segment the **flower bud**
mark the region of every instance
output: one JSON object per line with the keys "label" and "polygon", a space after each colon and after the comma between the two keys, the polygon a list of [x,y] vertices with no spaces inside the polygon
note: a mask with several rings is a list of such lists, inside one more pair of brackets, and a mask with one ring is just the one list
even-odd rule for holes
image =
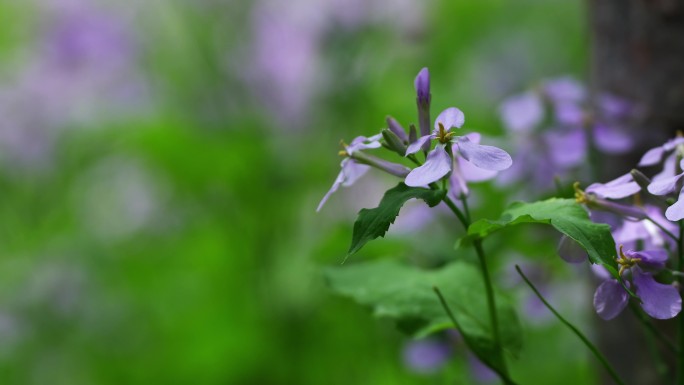
{"label": "flower bud", "polygon": [[[431,102],[429,72],[427,68],[423,68],[418,74],[415,79],[414,84],[417,96],[416,101],[417,101],[419,120],[419,125],[421,136],[426,136],[430,134],[431,129],[430,118],[430,100]],[[423,147],[423,149],[426,153],[430,148],[429,143],[427,143]]]}
{"label": "flower bud", "polygon": [[386,120],[388,127],[403,143],[407,144],[409,140],[409,139],[404,129],[395,119],[390,116],[389,115],[386,119]]}
{"label": "flower bud", "polygon": [[418,138],[416,128],[414,124],[410,125],[409,134],[409,144],[416,142]]}
{"label": "flower bud", "polygon": [[386,143],[388,149],[392,150],[398,154],[403,157],[406,153],[407,146],[404,143],[394,132],[389,129],[382,129],[381,133]]}
{"label": "flower bud", "polygon": [[647,189],[648,186],[651,182],[651,180],[638,170],[634,169],[633,168],[630,172],[630,173],[634,181],[643,189]]}

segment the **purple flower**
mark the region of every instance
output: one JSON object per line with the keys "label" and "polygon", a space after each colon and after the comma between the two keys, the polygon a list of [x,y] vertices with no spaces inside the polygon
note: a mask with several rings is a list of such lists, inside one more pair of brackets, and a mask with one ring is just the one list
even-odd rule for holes
{"label": "purple flower", "polygon": [[403,359],[406,366],[416,372],[424,374],[430,374],[439,371],[448,361],[452,354],[452,350],[448,342],[440,339],[431,338],[416,341],[412,341],[405,346],[403,353]]}
{"label": "purple flower", "polygon": [[406,154],[408,156],[417,152],[432,140],[439,140],[438,145],[428,153],[425,163],[411,171],[406,178],[406,184],[415,187],[427,185],[440,179],[452,171],[452,158],[447,151],[447,145],[454,143],[457,148],[457,154],[477,167],[486,170],[493,170],[498,171],[506,169],[512,165],[511,157],[504,151],[496,147],[480,145],[471,141],[468,136],[456,136],[450,131],[452,127],[460,128],[465,120],[464,115],[458,108],[452,107],[441,112],[435,121],[433,134],[423,136],[408,146]]}
{"label": "purple flower", "polygon": [[[620,267],[619,275],[623,275],[628,269],[631,273],[631,285],[627,284],[634,289],[641,300],[641,306],[646,313],[656,319],[667,319],[675,317],[681,310],[681,297],[678,290],[674,286],[658,283],[654,278],[652,272],[664,268],[668,258],[667,252],[662,249],[639,251],[628,250],[624,253],[621,245],[619,251],[620,258],[616,259]],[[614,279],[610,279],[603,282],[597,289],[594,295],[594,306],[597,313],[601,318],[608,320],[617,316],[626,306],[629,300],[629,295],[618,281]]]}
{"label": "purple flower", "polygon": [[500,115],[505,127],[512,132],[531,132],[542,120],[544,116],[544,107],[542,101],[537,93],[533,91],[529,91],[524,93],[507,98],[501,105],[499,109]]}
{"label": "purple flower", "polygon": [[499,109],[500,116],[505,128],[514,135],[513,141],[517,149],[514,155],[514,167],[504,178],[504,183],[522,180],[531,181],[534,189],[538,190],[551,188],[555,178],[563,178],[571,171],[582,164],[586,158],[590,143],[603,152],[612,154],[625,152],[633,147],[633,139],[625,133],[620,124],[621,120],[633,111],[630,105],[621,99],[604,95],[598,98],[599,102],[593,110],[589,111],[587,93],[584,86],[569,76],[545,81],[540,87],[506,98]]}
{"label": "purple flower", "polygon": [[[329,191],[325,195],[320,202],[316,210],[318,212],[333,193],[337,191],[340,186],[348,187],[352,185],[370,169],[370,166],[356,162],[356,161],[349,157],[345,157],[341,163],[341,170]],[[381,138],[377,135],[370,138],[359,136],[353,140],[350,145],[345,146],[345,155],[350,155],[355,151],[363,149],[369,149],[381,147],[379,140]]]}
{"label": "purple flower", "polygon": [[390,162],[364,153],[360,150],[380,148],[381,146],[379,140],[383,135],[379,134],[371,137],[360,136],[355,138],[349,146],[344,144],[344,151],[340,151],[340,155],[345,156],[341,163],[341,170],[329,191],[325,195],[319,204],[316,210],[318,212],[333,193],[338,190],[340,186],[348,187],[353,184],[369,170],[371,166],[382,170],[388,173],[402,178],[408,175],[410,169],[402,165]]}
{"label": "purple flower", "polygon": [[664,248],[668,245],[672,246],[673,239],[667,237],[659,227],[654,224],[651,220],[656,222],[661,226],[671,232],[677,231],[677,226],[665,218],[658,207],[647,205],[643,208],[649,219],[639,220],[640,221],[623,220],[617,229],[612,233],[616,243],[636,247],[638,241],[642,241],[644,249]]}
{"label": "purple flower", "polygon": [[574,183],[575,195],[576,201],[581,204],[585,204],[588,208],[598,210],[608,211],[619,215],[626,218],[637,219],[645,219],[646,215],[643,208],[617,203],[606,199],[621,199],[637,193],[642,189],[633,179],[632,175],[628,173],[604,184],[598,183],[591,184],[584,192],[579,187],[579,182]]}
{"label": "purple flower", "polygon": [[[646,152],[640,161],[639,166],[648,166],[658,163],[666,153],[672,151],[672,153],[665,158],[662,172],[654,176],[647,188],[650,193],[656,195],[665,195],[673,192],[677,189],[678,183],[684,175],[684,172],[677,174],[677,160],[684,151],[684,138],[678,137],[668,141],[663,145],[652,149]],[[668,220],[673,221],[678,221],[684,218],[684,189],[681,189],[677,201],[666,210],[665,215]],[[681,159],[679,165],[680,171],[684,163],[684,159]]]}
{"label": "purple flower", "polygon": [[636,194],[642,189],[633,179],[632,175],[628,173],[604,184],[598,183],[594,183],[587,187],[586,192],[595,195],[600,198],[615,199],[621,199]]}

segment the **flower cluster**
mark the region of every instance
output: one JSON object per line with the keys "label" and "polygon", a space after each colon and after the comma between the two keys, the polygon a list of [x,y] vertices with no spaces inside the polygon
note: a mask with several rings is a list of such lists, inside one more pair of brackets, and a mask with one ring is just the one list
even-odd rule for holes
{"label": "flower cluster", "polygon": [[[513,164],[509,154],[500,148],[479,144],[481,137],[477,132],[459,136],[452,129],[460,129],[465,121],[465,114],[456,107],[447,108],[437,116],[431,130],[430,117],[430,108],[431,100],[429,71],[424,67],[418,74],[414,83],[416,93],[420,138],[415,127],[411,125],[408,133],[393,117],[387,117],[387,127],[379,134],[369,137],[358,136],[348,145],[343,143],[344,150],[339,153],[344,158],[341,163],[341,171],[330,189],[325,195],[318,206],[318,212],[331,195],[341,186],[350,186],[373,167],[400,178],[405,178],[405,184],[412,187],[429,187],[436,182],[448,179],[451,197],[458,198],[469,194],[467,182],[476,182],[493,178],[500,171],[508,168]],[[367,153],[361,150],[377,149],[383,146],[418,165],[411,169],[399,163],[390,162]],[[416,154],[422,152],[425,156],[424,162],[419,161]],[[437,144],[432,148],[433,143]]]}
{"label": "flower cluster", "polygon": [[532,183],[532,187],[537,191],[550,188],[556,178],[566,178],[586,160],[590,145],[603,153],[612,154],[624,153],[633,147],[633,139],[622,131],[623,123],[638,113],[637,109],[629,103],[611,95],[603,95],[599,97],[595,106],[590,109],[588,94],[582,84],[569,77],[546,80],[539,87],[505,99],[498,110],[504,126],[512,136],[511,141],[516,149],[514,166],[500,181],[505,184],[524,180]]}
{"label": "flower cluster", "polygon": [[[618,275],[623,282],[605,274],[601,275],[605,280],[597,289],[594,296],[594,306],[598,315],[605,319],[613,319],[628,305],[629,294],[625,288],[632,289],[639,298],[642,309],[650,316],[657,319],[670,319],[681,312],[682,300],[677,286],[659,282],[660,273],[670,269],[670,252],[677,247],[676,224],[672,223],[684,219],[684,202],[681,198],[682,182],[682,155],[684,151],[684,138],[678,137],[646,152],[638,166],[654,166],[664,159],[662,170],[650,180],[637,169],[606,184],[596,183],[591,185],[584,191],[575,185],[575,195],[577,202],[586,205],[596,222],[600,212],[609,212],[612,216],[613,236],[619,246],[615,260],[619,269]],[[678,200],[658,199],[669,194],[678,194]],[[643,200],[651,198],[656,204],[644,204]],[[633,202],[624,202],[631,197]],[[663,208],[669,206],[663,214]],[[626,252],[624,245],[629,245]]]}

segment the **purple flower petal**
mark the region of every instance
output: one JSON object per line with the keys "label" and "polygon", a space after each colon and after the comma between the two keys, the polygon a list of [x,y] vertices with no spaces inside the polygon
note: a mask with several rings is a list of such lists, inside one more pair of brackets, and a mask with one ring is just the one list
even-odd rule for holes
{"label": "purple flower petal", "polygon": [[460,137],[457,142],[460,153],[465,159],[471,162],[477,167],[488,170],[496,170],[498,171],[508,169],[512,164],[512,160],[509,154],[505,151],[496,147],[476,144],[472,142],[466,137]]}
{"label": "purple flower petal", "polygon": [[577,242],[570,238],[564,235],[562,236],[558,246],[557,251],[558,255],[564,260],[569,263],[582,263],[587,260],[587,253]]}
{"label": "purple flower petal", "polygon": [[421,150],[424,144],[428,142],[435,137],[431,135],[427,135],[421,137],[414,142],[410,144],[407,148],[405,156],[415,153]]}
{"label": "purple flower petal", "polygon": [[650,193],[656,195],[664,195],[669,193],[675,190],[677,183],[684,175],[684,173],[680,174],[672,177],[660,179],[649,184],[647,188]]}
{"label": "purple flower petal", "polygon": [[412,170],[407,176],[405,181],[406,185],[414,187],[422,187],[439,180],[451,171],[451,159],[444,148],[444,145],[439,145],[429,153],[424,164],[423,165]]}
{"label": "purple flower petal", "polygon": [[629,114],[633,109],[633,104],[624,99],[610,94],[604,94],[599,97],[598,104],[601,110],[603,117],[610,119],[619,119]]}
{"label": "purple flower petal", "polygon": [[646,152],[642,157],[639,163],[638,162],[638,166],[648,166],[656,164],[660,161],[665,151],[662,145],[651,149]]}
{"label": "purple flower petal", "polygon": [[637,183],[633,181],[633,177],[628,173],[604,184],[599,183],[595,183],[587,187],[586,192],[594,194],[601,198],[616,199],[624,198],[637,193],[642,189]]}
{"label": "purple flower petal", "polygon": [[642,259],[638,262],[639,265],[646,266],[654,268],[664,268],[665,264],[668,259],[668,254],[666,250],[662,249],[656,249],[652,250],[648,250],[636,251],[629,250],[624,254],[630,258],[638,258]]}
{"label": "purple flower petal", "polygon": [[579,102],[585,97],[585,89],[579,82],[571,77],[562,77],[560,78],[552,79],[545,82],[544,89],[548,97],[553,101],[557,103],[563,101]]}
{"label": "purple flower petal", "polygon": [[370,137],[359,136],[353,139],[349,146],[345,148],[346,152],[350,155],[356,151],[367,149],[373,149],[381,147],[381,143],[379,141],[383,136],[379,134],[374,136]]}
{"label": "purple flower petal", "polygon": [[614,278],[612,276],[604,266],[597,264],[591,264],[590,267],[595,276],[603,280],[610,280]]}
{"label": "purple flower petal", "polygon": [[513,96],[506,99],[500,106],[499,113],[504,124],[507,129],[514,132],[529,132],[542,121],[544,111],[542,102],[538,94],[532,91],[529,91],[522,94]]}
{"label": "purple flower petal", "polygon": [[656,319],[669,319],[675,317],[681,310],[682,301],[679,293],[675,286],[658,283],[651,274],[642,272],[637,266],[632,268],[634,286],[636,289],[636,293],[642,301],[641,305],[644,311],[652,317]]}
{"label": "purple flower petal", "polygon": [[346,187],[350,186],[366,173],[370,168],[370,166],[359,164],[349,158],[345,158],[341,163],[341,170],[333,184],[320,202],[316,210],[318,212],[319,212],[332,194],[338,190],[341,185]]}
{"label": "purple flower petal", "polygon": [[668,140],[662,147],[666,150],[664,151],[669,151],[673,149],[677,146],[681,144],[684,144],[684,137],[675,137],[675,138]]}
{"label": "purple flower petal", "polygon": [[684,219],[684,189],[680,193],[679,198],[676,202],[667,209],[665,213],[665,217],[669,220],[675,222]]}
{"label": "purple flower petal", "polygon": [[440,113],[436,119],[434,126],[435,130],[439,130],[440,123],[446,131],[453,127],[460,128],[464,124],[465,118],[463,112],[459,109],[455,107],[450,107]]}
{"label": "purple flower petal", "polygon": [[471,182],[477,182],[489,180],[495,177],[499,172],[495,170],[489,170],[477,167],[472,163],[462,158],[459,158],[456,160],[459,164],[460,170],[465,180]]}
{"label": "purple flower petal", "polygon": [[634,143],[633,139],[626,133],[618,127],[601,124],[597,124],[594,128],[593,134],[595,143],[598,149],[609,154],[620,154],[630,150],[633,147]]}
{"label": "purple flower petal", "polygon": [[602,319],[607,320],[615,318],[626,306],[628,302],[628,294],[617,280],[612,279],[603,282],[597,289],[595,292],[593,301],[594,307],[597,313]]}
{"label": "purple flower petal", "polygon": [[676,157],[677,157],[676,153],[672,153],[667,157],[663,163],[663,168],[661,172],[655,175],[651,179],[652,182],[657,182],[667,178],[674,177],[676,174]]}
{"label": "purple flower petal", "polygon": [[451,355],[451,349],[448,343],[435,339],[424,339],[426,340],[412,341],[405,346],[403,353],[404,362],[407,367],[416,372],[421,373],[433,373],[437,371],[446,364]]}
{"label": "purple flower petal", "polygon": [[577,129],[565,132],[547,132],[544,138],[549,149],[549,153],[554,165],[561,168],[569,168],[577,165],[584,161],[586,154],[586,150],[587,146],[585,132],[581,129]]}
{"label": "purple flower petal", "polygon": [[565,126],[581,126],[584,120],[585,115],[583,110],[580,106],[573,102],[559,102],[561,103],[556,103],[554,111],[555,113],[555,118],[558,123]]}
{"label": "purple flower petal", "polygon": [[461,171],[458,159],[454,161],[452,172],[449,179],[449,196],[456,200],[460,199],[461,195],[465,196],[469,196],[469,190],[467,185],[466,180]]}

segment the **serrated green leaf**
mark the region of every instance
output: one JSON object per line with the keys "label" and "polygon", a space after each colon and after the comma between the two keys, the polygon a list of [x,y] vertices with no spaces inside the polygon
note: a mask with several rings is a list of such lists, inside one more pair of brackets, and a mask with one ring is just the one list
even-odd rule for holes
{"label": "serrated green leaf", "polygon": [[447,192],[443,190],[433,190],[424,188],[410,187],[401,182],[397,186],[387,191],[384,195],[378,207],[371,209],[362,209],[359,213],[358,217],[354,225],[351,245],[347,255],[349,256],[355,253],[359,250],[368,242],[378,237],[383,237],[398,215],[401,208],[409,199],[420,199],[424,201],[431,207],[435,206],[441,202]]}
{"label": "serrated green leaf", "polygon": [[[462,262],[454,262],[440,269],[428,271],[390,261],[375,261],[344,267],[328,268],[325,273],[330,286],[335,292],[352,298],[359,303],[372,307],[375,316],[395,319],[403,330],[417,337],[421,337],[434,332],[455,327],[448,317],[433,289],[437,286],[443,294],[458,323],[459,329],[469,347],[484,362],[498,372],[502,372],[503,358],[494,341],[490,323],[485,289],[480,271],[475,266]],[[497,296],[497,311],[503,348],[515,356],[521,349],[522,341],[519,320],[513,308],[505,298]]]}
{"label": "serrated green leaf", "polygon": [[561,199],[553,198],[543,201],[530,203],[516,202],[503,212],[499,220],[479,220],[471,225],[466,236],[457,242],[457,247],[469,243],[478,238],[483,238],[497,231],[507,227],[523,223],[538,223],[551,225],[557,230],[575,241],[585,249],[592,263],[603,265],[614,277],[618,277],[615,260],[616,254],[616,248],[609,226],[605,224],[599,224],[592,222],[584,208],[572,199]]}

